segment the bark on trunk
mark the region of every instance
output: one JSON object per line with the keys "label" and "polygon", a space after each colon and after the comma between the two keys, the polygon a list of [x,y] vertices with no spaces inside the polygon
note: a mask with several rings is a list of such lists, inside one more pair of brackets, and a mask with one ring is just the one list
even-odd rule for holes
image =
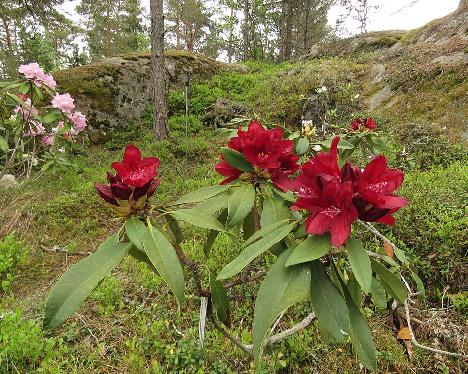
{"label": "bark on trunk", "polygon": [[2,19],[5,32],[8,49],[10,54],[12,54],[12,40],[10,31],[8,23],[6,17],[2,16]]}
{"label": "bark on trunk", "polygon": [[150,0],[151,24],[151,43],[152,49],[151,58],[152,62],[153,94],[153,109],[154,113],[153,134],[155,141],[161,140],[167,137],[167,117],[166,94],[165,74],[164,53],[164,25],[163,0]]}
{"label": "bark on trunk", "polygon": [[249,0],[244,0],[244,14],[243,35],[243,60],[246,61],[250,58],[250,35],[249,31],[250,19],[249,13],[250,15],[250,4]]}

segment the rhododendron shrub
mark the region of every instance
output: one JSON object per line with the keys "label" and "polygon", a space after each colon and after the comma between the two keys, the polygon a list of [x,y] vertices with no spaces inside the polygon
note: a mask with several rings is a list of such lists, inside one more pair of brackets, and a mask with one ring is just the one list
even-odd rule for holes
{"label": "rhododendron shrub", "polygon": [[19,66],[18,72],[22,75],[19,80],[12,82],[1,82],[0,87],[0,172],[3,173],[11,171],[17,173],[25,172],[29,174],[32,167],[39,165],[44,170],[55,164],[63,164],[70,165],[63,159],[63,147],[66,143],[75,141],[78,134],[87,127],[86,117],[80,112],[75,110],[74,100],[69,93],[62,94],[55,91],[56,83],[52,75],[45,73],[36,62]]}
{"label": "rhododendron shrub", "polygon": [[[165,177],[158,172],[160,161],[157,157],[142,156],[141,151],[133,145],[126,146],[122,160],[111,164],[113,170],[95,184],[97,195],[122,221],[122,228],[102,244],[96,252],[73,266],[60,278],[50,293],[45,310],[44,326],[49,329],[55,328],[73,314],[102,279],[127,255],[147,264],[170,287],[183,313],[185,294],[189,292],[202,299],[200,317],[205,316],[258,364],[264,347],[276,339],[267,339],[273,323],[289,309],[300,303],[310,309],[307,317],[293,328],[295,332],[317,318],[321,333],[341,342],[351,341],[358,360],[367,368],[374,371],[378,365],[371,333],[360,308],[376,300],[381,305],[393,300],[403,303],[407,296],[407,289],[398,276],[401,269],[411,272],[403,252],[394,247],[394,253],[372,251],[376,243],[368,247],[358,237],[356,228],[360,226],[383,237],[371,223],[390,225],[395,221],[394,214],[408,203],[397,191],[404,179],[402,171],[390,168],[384,155],[372,157],[359,166],[343,156],[348,148],[339,146],[343,141],[339,135],[321,143],[320,149],[298,156],[297,151],[299,138],[279,127],[267,128],[255,119],[232,133],[226,147],[222,148],[215,169],[220,175],[220,184],[201,188],[181,197],[169,205],[158,204],[158,186]],[[214,279],[202,279],[199,264],[184,253],[180,244],[186,240],[180,221],[206,230],[204,253],[208,258],[217,234],[226,232],[238,246],[238,256],[224,264]],[[253,347],[246,346],[228,332],[231,322],[230,290],[241,283],[260,281],[253,314],[252,335]],[[252,263],[266,268],[252,277]],[[261,259],[267,255],[275,260],[268,267]],[[190,287],[185,283],[187,276],[191,278]]]}

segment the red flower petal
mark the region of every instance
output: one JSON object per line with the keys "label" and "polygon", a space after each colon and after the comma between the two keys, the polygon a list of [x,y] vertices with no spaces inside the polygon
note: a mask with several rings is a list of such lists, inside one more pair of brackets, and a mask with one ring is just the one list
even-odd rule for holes
{"label": "red flower petal", "polygon": [[107,202],[112,205],[118,206],[117,200],[115,199],[109,186],[103,184],[95,183],[95,187],[99,196]]}

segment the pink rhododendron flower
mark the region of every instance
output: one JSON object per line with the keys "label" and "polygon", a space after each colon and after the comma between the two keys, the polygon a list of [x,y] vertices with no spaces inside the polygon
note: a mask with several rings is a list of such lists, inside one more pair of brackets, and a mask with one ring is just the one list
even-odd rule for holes
{"label": "pink rhododendron flower", "polygon": [[32,80],[36,86],[40,87],[44,84],[53,89],[56,87],[56,83],[52,75],[44,73],[41,67],[36,63],[32,63],[25,65],[21,65],[18,70],[21,73],[28,79]]}
{"label": "pink rhododendron flower", "polygon": [[22,74],[28,79],[34,79],[40,74],[44,74],[43,70],[40,68],[39,64],[35,63],[31,63],[29,64],[21,65],[18,69],[18,71]]}
{"label": "pink rhododendron flower", "polygon": [[41,123],[37,121],[31,120],[29,123],[29,131],[26,132],[22,135],[25,136],[31,136],[44,135],[45,133],[45,128]]}
{"label": "pink rhododendron flower", "polygon": [[57,93],[54,97],[52,101],[52,106],[66,113],[71,113],[75,107],[74,102],[74,100],[69,93],[61,94]]}
{"label": "pink rhododendron flower", "polygon": [[24,95],[26,99],[24,100],[24,104],[23,106],[17,105],[14,110],[14,113],[18,114],[19,112],[22,116],[24,121],[28,121],[30,119],[31,115],[36,116],[38,115],[38,111],[32,104],[31,99],[30,99],[25,95]]}
{"label": "pink rhododendron flower", "polygon": [[55,135],[51,134],[50,135],[46,135],[42,137],[41,141],[44,145],[49,146],[53,146],[55,141]]}
{"label": "pink rhododendron flower", "polygon": [[56,127],[55,127],[51,129],[52,133],[57,133],[61,131],[64,127],[64,123],[63,121],[59,121]]}
{"label": "pink rhododendron flower", "polygon": [[55,89],[56,85],[56,82],[51,74],[45,74],[41,77],[37,79],[42,82],[50,88]]}
{"label": "pink rhododendron flower", "polygon": [[86,122],[86,117],[81,112],[77,111],[73,113],[68,115],[68,119],[72,122],[76,130],[80,131],[84,130],[87,125]]}

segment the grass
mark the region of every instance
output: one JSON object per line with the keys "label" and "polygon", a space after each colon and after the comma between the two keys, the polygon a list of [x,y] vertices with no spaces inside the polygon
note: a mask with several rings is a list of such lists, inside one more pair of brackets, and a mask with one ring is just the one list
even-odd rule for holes
{"label": "grass", "polygon": [[[13,228],[30,249],[29,260],[19,269],[17,277],[11,285],[11,292],[0,299],[0,312],[15,311],[0,322],[0,331],[6,331],[4,341],[8,366],[0,365],[0,372],[8,373],[14,364],[19,372],[72,373],[124,372],[139,373],[235,373],[252,371],[252,363],[226,339],[210,326],[206,330],[205,349],[200,348],[198,342],[199,300],[190,296],[182,314],[178,314],[175,301],[168,287],[144,265],[129,258],[125,259],[113,274],[104,280],[78,312],[49,337],[39,327],[47,293],[54,282],[70,265],[82,258],[72,252],[92,251],[121,224],[99,200],[94,191],[93,182],[103,182],[112,160],[120,159],[123,146],[131,141],[140,147],[145,155],[156,155],[161,158],[160,175],[162,182],[154,198],[164,203],[201,186],[217,184],[221,179],[213,170],[223,140],[210,137],[195,119],[191,121],[189,138],[182,137],[180,119],[173,117],[171,138],[157,144],[152,143],[147,118],[131,126],[128,132],[112,134],[108,142],[98,146],[75,146],[69,155],[75,164],[75,168],[50,171],[24,184],[19,191],[0,196],[0,232],[3,236]],[[322,339],[315,325],[301,333],[267,349],[261,373],[286,372],[355,373],[361,371],[349,344],[335,344]],[[387,323],[387,312],[367,308],[371,329],[379,351],[379,372],[410,371],[414,368],[432,370],[435,364],[433,358],[416,349],[413,365],[408,363],[403,346],[398,343],[391,328]],[[237,253],[237,243],[227,235],[218,235],[209,259],[205,258],[202,248],[204,231],[183,226],[193,239],[183,241],[183,248],[191,258],[206,264],[203,270],[204,283]],[[231,294],[234,324],[231,331],[246,343],[251,343],[252,312],[258,284],[236,287]],[[447,169],[436,170],[428,174],[418,171],[409,172],[405,193],[421,194],[414,201],[415,210],[427,208],[423,201],[431,186],[444,181],[447,175],[466,177],[466,168],[459,163]],[[448,191],[447,198],[440,201],[450,214],[457,198],[462,198],[456,190],[459,177],[447,185],[432,192],[433,196],[443,196],[443,191]],[[287,312],[278,328],[284,329],[305,316],[311,308],[305,304]],[[402,225],[397,227],[397,237],[414,236],[410,230],[416,227],[407,223],[414,215],[401,212]],[[451,239],[429,232],[426,239],[450,243]],[[252,272],[270,262],[271,258],[267,256],[255,263]],[[70,254],[48,252],[55,246],[66,249]],[[458,216],[451,216],[451,222],[458,222]],[[28,342],[24,350],[17,348]],[[437,272],[445,269],[438,264]],[[448,360],[443,365],[452,365]]]}

